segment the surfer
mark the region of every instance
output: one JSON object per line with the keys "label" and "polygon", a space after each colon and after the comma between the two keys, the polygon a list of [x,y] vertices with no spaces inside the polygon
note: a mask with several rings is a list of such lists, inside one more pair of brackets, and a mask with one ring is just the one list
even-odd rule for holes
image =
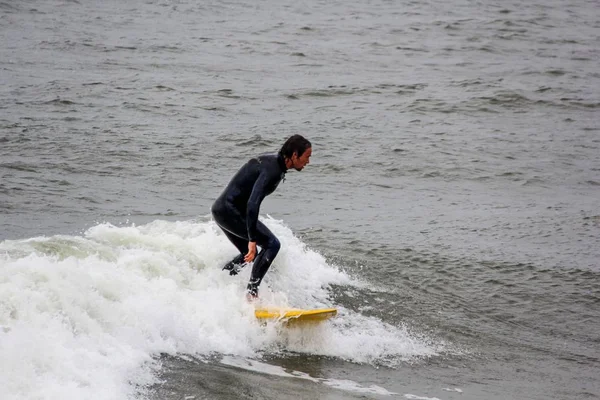
{"label": "surfer", "polygon": [[[229,271],[231,275],[236,275],[245,264],[254,261],[249,282],[247,286],[247,295],[249,299],[257,298],[259,286],[280,248],[280,242],[275,236],[258,218],[261,203],[266,196],[274,192],[281,181],[285,179],[286,172],[291,168],[300,171],[308,164],[312,151],[311,143],[300,135],[294,135],[287,139],[277,154],[265,154],[251,159],[235,174],[223,192],[216,200],[212,206],[211,210],[214,220],[227,237],[241,253],[222,268]],[[257,245],[260,249],[257,255]]]}

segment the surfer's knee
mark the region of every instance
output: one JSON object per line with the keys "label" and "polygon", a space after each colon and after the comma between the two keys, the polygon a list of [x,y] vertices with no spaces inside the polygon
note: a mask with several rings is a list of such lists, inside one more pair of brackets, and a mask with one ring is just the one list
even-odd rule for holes
{"label": "surfer's knee", "polygon": [[272,252],[273,256],[274,257],[279,251],[281,247],[280,241],[275,237],[271,237],[268,243],[268,247],[271,252]]}
{"label": "surfer's knee", "polygon": [[211,213],[215,221],[219,221],[223,213],[222,206],[220,203],[216,202],[211,206]]}

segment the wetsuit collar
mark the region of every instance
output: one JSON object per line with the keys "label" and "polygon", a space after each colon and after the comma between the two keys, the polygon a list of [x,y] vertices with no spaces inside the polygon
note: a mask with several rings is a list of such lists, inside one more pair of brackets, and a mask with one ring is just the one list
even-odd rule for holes
{"label": "wetsuit collar", "polygon": [[280,153],[278,153],[277,157],[278,163],[284,173],[287,172],[287,169],[283,155]]}

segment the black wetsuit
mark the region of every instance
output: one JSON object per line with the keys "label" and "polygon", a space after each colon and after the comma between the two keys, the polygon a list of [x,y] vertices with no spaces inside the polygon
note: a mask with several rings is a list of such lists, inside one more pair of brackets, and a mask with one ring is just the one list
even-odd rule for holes
{"label": "black wetsuit", "polygon": [[257,294],[259,286],[280,248],[280,242],[266,226],[258,220],[260,205],[264,198],[275,190],[287,172],[282,154],[266,154],[249,160],[234,176],[223,192],[216,200],[211,208],[212,214],[216,222],[228,238],[241,253],[230,264],[237,262],[243,263],[243,257],[248,252],[248,241],[256,242],[261,249],[254,261],[248,288],[248,292],[253,295]]}

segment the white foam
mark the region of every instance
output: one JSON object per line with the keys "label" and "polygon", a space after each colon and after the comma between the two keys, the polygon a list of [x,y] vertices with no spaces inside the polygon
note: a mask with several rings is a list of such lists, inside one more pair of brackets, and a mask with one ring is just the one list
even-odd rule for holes
{"label": "white foam", "polygon": [[408,399],[415,400],[440,400],[439,398],[435,397],[427,397],[419,396],[412,394],[405,394],[404,397]]}
{"label": "white foam", "polygon": [[340,306],[338,317],[325,324],[303,328],[283,331],[279,337],[287,350],[336,357],[354,362],[375,364],[393,367],[397,365],[402,361],[408,361],[415,357],[422,356],[428,356],[436,354],[439,346],[429,344],[428,340],[409,333],[405,327],[392,326],[372,317],[366,317],[349,311]]}
{"label": "white foam", "polygon": [[398,394],[376,385],[364,386],[356,382],[350,380],[346,380],[319,378],[312,377],[305,373],[298,371],[288,371],[281,367],[268,364],[255,360],[245,359],[227,356],[221,360],[221,363],[227,365],[256,372],[277,376],[291,378],[307,380],[317,383],[319,383],[342,390],[361,393],[365,393],[389,396]]}
{"label": "white foam", "polygon": [[[109,224],[100,224],[88,230],[82,237],[60,236],[0,242],[0,399],[78,399],[82,398],[115,399],[135,396],[136,390],[153,381],[153,357],[161,353],[202,356],[216,353],[251,358],[270,351],[291,351],[338,357],[354,362],[381,363],[436,353],[436,347],[400,327],[391,326],[340,307],[339,317],[318,327],[318,331],[302,330],[282,330],[272,324],[262,327],[253,316],[253,307],[245,302],[244,290],[250,273],[248,268],[234,278],[220,270],[221,265],[236,255],[236,250],[212,222],[178,222],[157,221],[143,226],[116,227]],[[337,267],[329,265],[321,255],[309,249],[278,220],[263,220],[282,242],[282,249],[261,286],[261,296],[265,303],[301,307],[331,306],[328,285],[354,285],[358,284]]]}
{"label": "white foam", "polygon": [[463,390],[459,388],[443,388],[444,391],[452,392],[463,393]]}

